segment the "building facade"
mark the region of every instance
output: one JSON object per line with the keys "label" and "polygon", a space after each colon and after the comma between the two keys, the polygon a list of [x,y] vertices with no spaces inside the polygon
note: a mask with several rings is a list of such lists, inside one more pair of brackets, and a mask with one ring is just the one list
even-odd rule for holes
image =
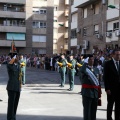
{"label": "building facade", "polygon": [[10,48],[11,44],[11,41],[14,40],[17,48],[18,53],[31,54],[33,53],[38,54],[52,54],[53,52],[53,18],[54,0],[16,0],[18,1],[12,0],[0,0],[0,20],[1,18],[0,23],[1,27],[0,28],[0,54],[5,54],[9,53]]}
{"label": "building facade", "polygon": [[[119,5],[119,0],[80,0],[82,1],[76,0],[71,0],[73,4],[71,7],[71,18],[73,18],[74,13],[72,9],[78,8],[78,10],[76,10],[77,18],[77,26],[73,31],[72,26],[73,20],[71,20],[71,31],[69,32],[70,34],[70,51],[74,53],[92,53],[93,51],[93,49],[100,49],[102,50],[107,47],[116,48],[114,47],[119,47],[119,42],[120,34],[119,36],[120,31],[119,27],[120,22],[119,18],[120,14]],[[115,7],[119,9],[112,9],[107,6],[110,5],[117,6]],[[73,44],[73,45],[71,44],[72,42]],[[76,29],[76,34],[75,32]],[[75,37],[74,39],[72,38]],[[74,45],[74,49],[73,47]]]}
{"label": "building facade", "polygon": [[54,30],[53,34],[54,32],[53,37],[54,35],[53,40],[53,53],[67,53],[68,49],[68,27],[69,11],[69,0],[54,0],[54,27],[53,32]]}

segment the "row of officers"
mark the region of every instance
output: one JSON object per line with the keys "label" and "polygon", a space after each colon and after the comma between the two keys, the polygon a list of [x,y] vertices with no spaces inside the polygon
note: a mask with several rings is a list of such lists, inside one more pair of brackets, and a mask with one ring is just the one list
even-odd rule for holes
{"label": "row of officers", "polygon": [[[81,91],[83,108],[83,112],[84,120],[96,120],[97,106],[101,106],[101,93],[102,95],[101,87],[99,79],[99,69],[95,66],[94,65],[94,56],[90,54],[89,55],[88,54],[84,60],[85,61],[81,61],[78,63],[73,57],[73,55],[68,56],[70,57],[69,61],[66,60],[64,55],[61,55],[61,60],[58,60],[60,61],[56,63],[59,65],[59,70],[61,78],[61,82],[60,87],[64,87],[65,83],[65,78],[66,68],[68,75],[70,88],[67,90],[72,91],[74,88],[74,78],[76,70],[75,71],[75,67],[76,65],[79,69],[79,76],[81,83]],[[114,104],[115,104],[115,120],[120,120],[120,50],[117,49],[116,51],[116,49],[112,51],[112,56],[110,60],[106,61],[103,67],[103,78],[105,90],[107,97],[107,120],[113,120],[112,117],[112,112]]]}
{"label": "row of officers", "polygon": [[[83,109],[83,119],[86,120],[96,120],[97,106],[102,104],[101,103],[101,86],[99,80],[99,71],[97,67],[93,66],[94,62],[94,58],[93,55],[88,55],[85,59],[83,64],[81,63],[76,62],[76,61],[71,54],[69,57],[69,61],[66,60],[64,55],[61,55],[61,59],[56,63],[59,65],[59,70],[61,77],[61,82],[60,87],[64,87],[65,83],[65,77],[66,69],[67,67],[67,71],[69,80],[70,88],[67,90],[72,91],[74,88],[74,79],[76,70],[75,69],[76,64],[79,68],[80,77],[81,85],[81,90]],[[114,102],[115,104],[115,120],[120,120],[120,50],[113,50],[112,55],[112,59],[106,62],[104,66],[104,72],[103,76],[106,94],[107,94],[107,120],[112,120],[112,113]],[[17,108],[19,101],[21,91],[21,87],[22,81],[24,85],[24,83],[22,80],[23,76],[22,72],[22,68],[25,66],[25,62],[20,63],[18,57],[14,56],[7,66],[9,78],[7,86],[8,96],[8,105],[7,120],[16,120],[16,116]]]}

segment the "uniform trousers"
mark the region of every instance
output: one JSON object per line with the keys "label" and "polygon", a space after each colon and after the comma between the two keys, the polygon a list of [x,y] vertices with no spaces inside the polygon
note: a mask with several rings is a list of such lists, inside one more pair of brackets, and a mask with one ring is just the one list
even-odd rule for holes
{"label": "uniform trousers", "polygon": [[8,90],[8,103],[7,116],[7,120],[16,120],[16,114],[19,101],[20,96],[20,92],[19,92]]}

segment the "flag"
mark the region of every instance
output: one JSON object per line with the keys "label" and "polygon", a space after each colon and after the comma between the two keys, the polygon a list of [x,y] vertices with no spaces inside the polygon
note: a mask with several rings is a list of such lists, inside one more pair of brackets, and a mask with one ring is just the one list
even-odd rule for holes
{"label": "flag", "polygon": [[16,52],[16,49],[14,40],[12,40],[11,44],[11,48],[10,52],[12,53]]}

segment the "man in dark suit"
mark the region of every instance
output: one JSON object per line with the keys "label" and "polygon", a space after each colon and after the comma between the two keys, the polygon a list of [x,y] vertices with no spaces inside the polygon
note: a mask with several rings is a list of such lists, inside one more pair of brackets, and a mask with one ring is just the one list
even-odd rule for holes
{"label": "man in dark suit", "polygon": [[16,120],[16,113],[19,100],[20,96],[21,87],[21,83],[20,76],[21,78],[20,74],[21,70],[20,71],[21,67],[22,66],[20,66],[18,57],[15,56],[17,55],[15,55],[8,64],[7,66],[8,74],[9,78],[7,86],[8,99],[8,103],[7,116],[7,120]]}
{"label": "man in dark suit", "polygon": [[113,56],[111,60],[107,61],[104,66],[104,72],[103,77],[104,79],[105,89],[107,96],[107,120],[112,120],[112,112],[114,102],[115,104],[115,120],[120,120],[120,50],[113,50],[112,55]]}

